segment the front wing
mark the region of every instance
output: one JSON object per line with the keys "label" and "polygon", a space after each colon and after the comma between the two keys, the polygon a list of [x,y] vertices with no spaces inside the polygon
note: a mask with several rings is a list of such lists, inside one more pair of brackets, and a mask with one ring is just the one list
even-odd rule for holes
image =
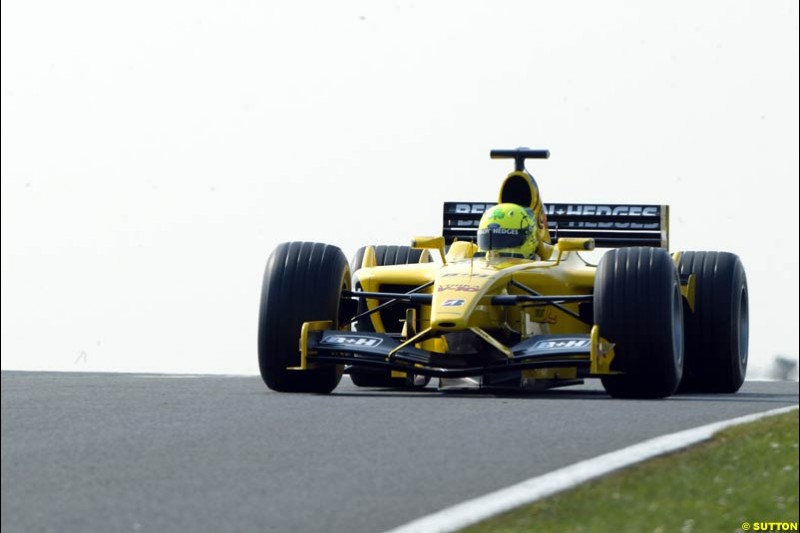
{"label": "front wing", "polygon": [[598,327],[594,326],[590,334],[552,335],[539,335],[528,338],[511,347],[507,357],[487,364],[472,366],[463,358],[423,350],[412,346],[401,347],[401,341],[386,334],[367,332],[347,332],[330,329],[331,322],[308,322],[303,325],[300,342],[301,364],[294,370],[304,370],[323,363],[375,368],[405,372],[425,376],[445,378],[460,378],[538,369],[555,369],[564,368],[577,369],[578,377],[613,374],[609,366],[614,356],[613,345],[600,337]]}

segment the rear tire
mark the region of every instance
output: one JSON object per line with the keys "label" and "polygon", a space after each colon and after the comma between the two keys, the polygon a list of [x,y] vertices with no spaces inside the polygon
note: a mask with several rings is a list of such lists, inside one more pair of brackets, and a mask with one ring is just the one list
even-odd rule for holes
{"label": "rear tire", "polygon": [[[430,255],[428,250],[416,249],[408,246],[380,245],[375,247],[376,266],[383,266],[425,263],[430,262]],[[379,369],[355,369],[350,372],[351,381],[357,386],[362,387],[419,388],[419,385],[411,385],[408,378],[391,377],[391,371]],[[362,261],[367,247],[363,246],[357,250],[351,262],[351,270],[353,274],[361,268]],[[357,330],[364,332],[375,332],[370,317],[366,316],[355,323]],[[359,300],[358,314],[366,310],[366,304],[365,300]],[[430,379],[425,379],[423,387],[428,383]],[[413,376],[408,377],[413,381]]]}
{"label": "rear tire", "polygon": [[258,343],[260,373],[265,384],[272,390],[286,392],[330,393],[341,380],[342,367],[334,365],[303,371],[286,369],[301,364],[298,343],[303,322],[319,320],[332,320],[334,329],[338,327],[342,290],[350,287],[351,282],[348,264],[345,256],[339,248],[325,244],[306,242],[290,242],[279,245],[268,259],[263,280],[260,309]]}
{"label": "rear tire", "polygon": [[642,247],[611,250],[602,257],[597,270],[594,293],[594,316],[602,337],[614,343],[615,357],[611,364],[611,370],[623,373],[602,377],[602,385],[611,396],[621,398],[661,398],[673,394],[680,383],[683,367],[683,303],[677,271],[671,258],[665,249]]}
{"label": "rear tire", "polygon": [[679,271],[682,276],[696,274],[694,313],[687,307],[684,311],[686,338],[685,354],[686,366],[680,389],[685,392],[734,393],[742,386],[746,373],[748,358],[749,324],[748,288],[744,268],[738,256],[724,252],[682,252],[679,264]]}

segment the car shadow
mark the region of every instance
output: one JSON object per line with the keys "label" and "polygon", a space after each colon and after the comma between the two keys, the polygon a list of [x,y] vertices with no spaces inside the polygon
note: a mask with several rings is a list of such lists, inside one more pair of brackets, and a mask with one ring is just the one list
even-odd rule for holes
{"label": "car shadow", "polygon": [[671,396],[669,400],[678,401],[685,401],[689,402],[696,401],[752,402],[761,403],[798,403],[798,396],[789,394],[779,393],[749,392],[737,392],[739,393],[723,394],[693,393],[681,393]]}
{"label": "car shadow", "polygon": [[741,392],[729,394],[679,393],[663,399],[643,400],[619,399],[613,398],[602,390],[573,390],[515,391],[481,390],[440,391],[432,387],[412,391],[403,389],[364,388],[357,391],[347,390],[333,392],[330,396],[344,398],[370,397],[381,398],[457,399],[470,398],[529,400],[571,400],[584,399],[616,401],[661,401],[684,402],[721,402],[783,404],[792,404],[798,401],[797,395],[778,393],[754,392]]}

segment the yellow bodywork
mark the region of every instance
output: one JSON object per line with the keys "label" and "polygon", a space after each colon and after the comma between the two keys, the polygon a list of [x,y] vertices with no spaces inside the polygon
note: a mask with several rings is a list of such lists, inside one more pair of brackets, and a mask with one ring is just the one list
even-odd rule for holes
{"label": "yellow bodywork", "polygon": [[314,321],[312,322],[304,322],[301,328],[301,334],[299,343],[300,357],[300,365],[296,367],[289,367],[288,370],[306,370],[310,368],[308,361],[308,337],[310,332],[315,331],[323,331],[333,327],[333,321]]}
{"label": "yellow bodywork", "polygon": [[[681,284],[681,292],[691,312],[694,312],[695,308],[696,278],[698,277],[694,274],[690,274],[686,282]],[[677,252],[672,254],[672,258],[676,268],[679,268],[682,252]]]}
{"label": "yellow bodywork", "polygon": [[[506,324],[516,331],[532,330],[535,324],[542,324],[540,306],[528,306],[523,309],[518,306],[493,306],[486,300],[493,295],[526,294],[523,290],[511,285],[511,279],[535,289],[544,295],[574,295],[593,294],[595,268],[583,264],[570,253],[565,253],[561,260],[539,261],[500,257],[490,258],[468,258],[454,260],[445,265],[433,263],[360,268],[355,277],[364,292],[379,292],[384,285],[418,286],[433,281],[433,286],[426,291],[433,295],[432,306],[422,306],[419,318],[419,330],[431,328],[435,333],[468,329],[474,327],[485,329],[503,328]],[[590,326],[551,307],[547,333],[590,333]],[[376,332],[386,331],[377,313],[371,316]],[[367,299],[369,309],[379,305],[377,300]],[[577,314],[577,304],[562,304]],[[462,254],[465,249],[461,248],[455,251]]]}
{"label": "yellow bodywork", "polygon": [[[460,331],[471,331],[509,357],[511,351],[494,337],[494,332],[513,332],[523,339],[542,334],[593,334],[591,373],[597,375],[612,373],[609,368],[613,355],[613,346],[600,337],[597,326],[578,319],[550,304],[491,305],[491,297],[499,295],[528,294],[511,281],[533,288],[543,295],[592,295],[596,268],[585,264],[570,250],[591,248],[591,244],[577,239],[552,248],[559,253],[553,260],[529,260],[497,256],[475,257],[476,247],[473,243],[455,242],[448,251],[446,264],[434,263],[373,267],[362,264],[355,277],[364,292],[380,292],[385,285],[417,287],[430,282],[434,282],[424,293],[432,294],[432,304],[420,306],[419,312],[413,315],[416,322],[411,329],[404,324],[404,332],[415,331],[416,335],[405,335],[400,348],[410,345],[436,353],[448,353],[444,334]],[[370,316],[375,332],[387,331],[378,312]],[[564,378],[575,375],[575,369],[559,368],[556,373]],[[578,303],[562,303],[563,307],[578,315]],[[374,309],[380,302],[367,298],[367,309]],[[549,375],[545,369],[529,375]],[[417,242],[431,242],[419,238]]]}

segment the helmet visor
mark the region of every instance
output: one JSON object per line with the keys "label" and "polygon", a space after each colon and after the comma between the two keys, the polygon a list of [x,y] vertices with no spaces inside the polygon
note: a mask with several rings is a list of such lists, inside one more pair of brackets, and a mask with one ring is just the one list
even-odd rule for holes
{"label": "helmet visor", "polygon": [[478,240],[478,250],[483,251],[498,250],[502,249],[517,248],[521,246],[525,243],[527,236],[525,230],[520,229],[488,228],[478,229],[477,242]]}

